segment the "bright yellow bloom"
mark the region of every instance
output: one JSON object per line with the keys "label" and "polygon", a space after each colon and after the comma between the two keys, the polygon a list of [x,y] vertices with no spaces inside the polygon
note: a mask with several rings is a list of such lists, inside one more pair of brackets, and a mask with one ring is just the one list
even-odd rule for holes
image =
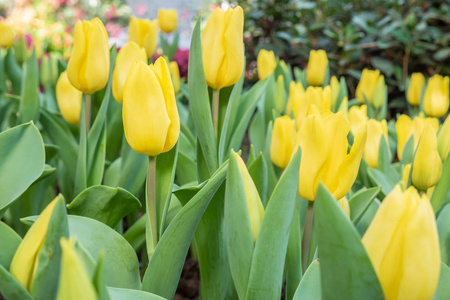
{"label": "bright yellow bloom", "polygon": [[79,90],[87,94],[91,94],[104,88],[108,82],[110,67],[110,56],[107,32],[100,19],[96,18],[90,21],[77,22],[74,29],[75,35],[74,48],[67,67],[68,78],[73,86]]}
{"label": "bright yellow bloom", "polygon": [[289,90],[289,95],[287,104],[286,109],[286,114],[290,116],[293,112],[294,116],[294,117],[298,115],[305,91],[301,82],[296,83],[295,81],[291,81],[290,83]]}
{"label": "bright yellow bloom", "polygon": [[427,118],[423,117],[423,113],[411,120],[409,116],[405,115],[401,115],[398,119],[395,125],[397,133],[397,155],[400,160],[402,159],[403,151],[406,144],[412,135],[413,136],[414,142],[414,149],[416,148],[425,125],[430,124],[437,133],[439,126],[439,121],[435,118]]}
{"label": "bright yellow bloom", "polygon": [[342,198],[337,201],[338,203],[341,207],[344,212],[347,216],[348,217],[350,218],[350,209],[349,204],[346,198],[347,197],[344,197]]}
{"label": "bright yellow bloom", "polygon": [[180,128],[180,123],[176,103],[174,90],[168,66],[164,59],[160,56],[153,65],[148,66],[141,61],[136,62],[132,67],[125,82],[123,94],[123,119],[125,135],[129,144],[136,152],[152,156],[171,150],[176,143],[178,139]]}
{"label": "bright yellow bloom", "polygon": [[59,281],[59,285],[56,300],[75,300],[80,299],[93,300],[97,300],[97,294],[95,288],[85,267],[82,259],[78,255],[74,246],[75,238],[68,239],[62,238],[60,241],[62,252],[61,269]]}
{"label": "bright yellow bloom", "polygon": [[82,92],[73,87],[68,78],[66,70],[60,76],[57,82],[56,87],[56,93],[57,103],[60,111],[64,119],[69,123],[75,125],[79,124],[80,115],[82,100]]}
{"label": "bright yellow bloom", "polygon": [[383,75],[380,75],[378,78],[375,92],[374,92],[371,103],[376,109],[380,108],[382,106],[386,99],[386,89],[387,89]]}
{"label": "bright yellow bloom", "polygon": [[173,61],[168,64],[169,68],[172,78],[175,93],[178,93],[180,90],[180,76],[179,69],[178,65],[176,61]]}
{"label": "bright yellow bloom", "polygon": [[437,139],[435,130],[429,125],[425,125],[414,158],[412,166],[412,182],[418,189],[425,190],[433,186],[438,182],[442,172],[442,164],[437,147]]}
{"label": "bright yellow bloom", "polygon": [[158,20],[160,27],[161,31],[165,32],[166,33],[170,33],[176,30],[177,28],[177,10],[175,9],[159,9],[158,12]]}
{"label": "bright yellow bloom", "polygon": [[410,105],[417,106],[420,104],[421,97],[422,95],[422,91],[425,85],[425,78],[423,74],[421,73],[412,73],[409,85],[407,92],[407,100]]}
{"label": "bright yellow bloom", "polygon": [[244,162],[240,156],[235,152],[235,157],[242,177],[249,216],[252,233],[254,242],[256,241],[259,231],[264,215],[264,208],[261,201],[258,191],[250,175]]}
{"label": "bright yellow bloom", "polygon": [[446,119],[439,132],[438,137],[438,150],[442,161],[445,161],[449,153],[450,149],[450,118],[448,115]]}
{"label": "bright yellow bloom", "polygon": [[323,50],[311,50],[306,72],[308,84],[314,86],[322,86],[324,82],[326,75],[328,63],[327,53]]}
{"label": "bright yellow bloom", "polygon": [[39,262],[39,253],[44,243],[47,232],[48,225],[55,205],[60,197],[58,196],[44,209],[38,218],[30,228],[17,249],[12,260],[10,268],[10,273],[16,278],[18,282],[28,290],[30,290],[35,272]]}
{"label": "bright yellow bloom", "polygon": [[129,37],[128,41],[132,41],[136,43],[141,47],[142,47],[146,50],[147,58],[152,57],[156,49],[157,42],[158,26],[158,22],[159,21],[155,20],[142,19],[131,16],[130,20],[128,33]]}
{"label": "bright yellow bloom", "polygon": [[380,143],[383,135],[388,144],[388,131],[387,124],[386,120],[378,121],[373,119],[369,119],[367,123],[367,141],[365,147],[364,154],[364,158],[371,168],[378,168],[378,158]]}
{"label": "bright yellow bloom", "polygon": [[272,162],[280,168],[285,169],[290,161],[295,145],[296,128],[295,121],[288,116],[283,116],[276,119],[273,126],[271,142],[270,153]]}
{"label": "bright yellow bloom", "polygon": [[276,59],[273,51],[268,51],[262,48],[259,52],[257,59],[257,64],[258,76],[260,80],[264,79],[274,72],[276,68]]}
{"label": "bright yellow bloom", "polygon": [[380,74],[380,70],[372,70],[364,69],[362,73],[361,78],[358,85],[356,89],[356,98],[359,99],[361,103],[365,103],[364,94],[369,103],[373,104],[373,98],[379,84],[379,80],[384,84],[384,76]]}
{"label": "bright yellow bloom", "polygon": [[425,112],[428,116],[435,117],[440,117],[444,116],[447,112],[449,108],[449,78],[450,77],[446,76],[435,75],[429,79],[424,96],[423,105]]}
{"label": "bright yellow bloom", "polygon": [[244,19],[242,7],[238,6],[233,9],[229,8],[227,11],[223,12],[220,8],[216,8],[209,18],[202,34],[201,40],[204,71],[206,79],[208,85],[214,89],[220,89],[235,84],[240,78],[244,69],[243,29],[243,21]]}
{"label": "bright yellow bloom", "polygon": [[327,111],[331,111],[331,90],[330,86],[326,86],[323,88],[319,87],[315,87],[309,86],[303,96],[303,98],[301,102],[300,107],[296,115],[296,120],[297,128],[300,128],[303,121],[307,116],[311,105],[315,105],[319,112]]}
{"label": "bright yellow bloom", "polygon": [[283,75],[279,75],[276,82],[275,101],[275,107],[277,112],[281,114],[284,111],[286,103],[286,95],[284,77]]}
{"label": "bright yellow bloom", "polygon": [[0,22],[0,47],[7,49],[12,47],[14,43],[14,33],[11,27],[5,24]]}
{"label": "bright yellow bloom", "polygon": [[440,253],[437,228],[434,213],[429,200],[424,194],[421,198],[415,187],[410,187],[403,193],[398,185],[384,199],[362,240],[370,258],[383,290],[386,300],[406,300],[432,299],[438,283],[440,268]]}
{"label": "bright yellow bloom", "polygon": [[339,93],[340,91],[340,85],[339,81],[336,76],[332,76],[330,83],[331,91],[331,110],[334,111],[335,111]]}
{"label": "bright yellow bloom", "polygon": [[134,42],[129,42],[121,48],[117,55],[114,69],[113,73],[112,84],[112,90],[114,98],[120,103],[122,103],[123,93],[123,89],[125,81],[130,70],[132,66],[137,61],[146,62],[147,58],[145,48],[140,48],[138,44]]}
{"label": "bright yellow bloom", "polygon": [[317,188],[321,181],[336,199],[340,199],[348,193],[356,178],[366,142],[366,129],[362,127],[355,137],[354,142],[349,153],[347,153],[348,147],[348,143],[347,136],[350,130],[350,125],[343,112],[335,114],[329,113],[311,114],[306,117],[297,133],[296,141],[302,150],[302,158],[300,166],[299,183],[299,193],[302,198],[313,201],[315,197]]}
{"label": "bright yellow bloom", "polygon": [[367,107],[366,105],[362,105],[360,106],[352,106],[349,111],[348,113],[348,117],[350,124],[352,134],[355,135],[361,127],[366,126],[366,125],[368,121],[367,111]]}

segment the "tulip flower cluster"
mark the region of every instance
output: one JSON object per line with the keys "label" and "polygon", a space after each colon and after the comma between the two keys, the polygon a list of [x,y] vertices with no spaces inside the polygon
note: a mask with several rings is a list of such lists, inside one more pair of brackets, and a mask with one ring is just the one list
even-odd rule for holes
{"label": "tulip flower cluster", "polygon": [[200,17],[192,32],[187,79],[180,77],[180,70],[173,58],[179,41],[177,10],[159,9],[157,20],[130,18],[127,42],[118,50],[112,45],[101,19],[79,20],[73,28],[73,50],[68,61],[53,53],[38,54],[38,40],[29,51],[22,34],[0,21],[0,299],[181,299],[180,279],[186,261],[198,263],[199,290],[190,294],[203,299],[280,299],[283,290],[284,299],[447,299],[450,274],[450,157],[449,76],[414,73],[406,81],[403,102],[406,109],[395,115],[389,92],[389,78],[380,70],[363,69],[355,90],[347,86],[346,77],[333,76],[333,56],[321,49],[311,49],[305,69],[287,64],[273,51],[261,48],[257,54],[257,82],[247,82],[244,51],[244,10],[239,6],[223,11],[220,7],[211,12],[203,27]]}

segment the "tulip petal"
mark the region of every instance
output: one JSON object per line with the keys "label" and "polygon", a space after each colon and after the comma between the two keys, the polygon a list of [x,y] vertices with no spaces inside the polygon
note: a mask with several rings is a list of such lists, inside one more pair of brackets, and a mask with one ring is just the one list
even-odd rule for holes
{"label": "tulip petal", "polygon": [[237,82],[242,75],[244,67],[244,59],[243,36],[243,25],[244,19],[242,7],[238,6],[233,9],[228,9],[225,13],[225,22],[224,37],[225,54],[223,64],[223,68],[226,72],[226,74],[222,74],[219,78],[224,78],[224,81],[220,84],[224,87],[229,86]]}
{"label": "tulip petal", "polygon": [[68,63],[67,70],[68,78],[72,85],[79,90],[82,91],[82,86],[80,82],[79,70],[79,66],[83,64],[83,61],[86,55],[85,53],[86,49],[85,44],[86,43],[85,38],[85,34],[83,30],[83,24],[79,19],[75,25],[74,32],[74,37],[75,41],[70,59]]}
{"label": "tulip petal", "polygon": [[80,117],[81,106],[82,100],[82,92],[72,86],[68,79],[67,73],[66,71],[61,74],[56,85],[56,93],[57,103],[60,111],[64,119],[69,123],[74,125],[78,125]]}
{"label": "tulip petal", "polygon": [[287,116],[283,116],[275,120],[272,132],[270,152],[271,159],[274,164],[283,169],[285,169],[287,166],[294,150],[295,142],[295,133],[296,135],[295,121],[291,119]]}
{"label": "tulip petal", "polygon": [[397,155],[400,160],[402,159],[402,156],[405,145],[410,136],[410,131],[412,124],[411,118],[409,116],[405,115],[401,115],[398,119],[395,125],[397,134]]}

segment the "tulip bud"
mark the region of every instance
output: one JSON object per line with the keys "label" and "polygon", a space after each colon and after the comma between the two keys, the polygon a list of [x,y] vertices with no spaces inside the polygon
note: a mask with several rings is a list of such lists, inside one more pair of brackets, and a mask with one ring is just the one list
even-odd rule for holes
{"label": "tulip bud", "polygon": [[160,27],[161,31],[165,32],[166,33],[170,33],[176,30],[177,28],[177,10],[175,9],[167,9],[169,10],[163,9],[159,9],[158,12],[158,20]]}
{"label": "tulip bud", "polygon": [[274,72],[276,67],[276,59],[273,51],[268,51],[262,48],[259,52],[257,59],[257,64],[258,76],[260,80],[264,79]]}
{"label": "tulip bud", "polygon": [[359,106],[352,106],[349,111],[348,113],[348,117],[350,124],[352,134],[355,135],[359,129],[360,128],[366,126],[366,125],[368,121],[367,111],[367,107],[366,105],[363,105]]}
{"label": "tulip bud", "polygon": [[169,68],[172,78],[175,93],[178,93],[180,90],[180,76],[179,69],[178,65],[176,61],[173,61],[168,64]]}
{"label": "tulip bud", "polygon": [[242,7],[238,6],[233,9],[229,8],[225,13],[219,7],[212,13],[208,20],[201,37],[204,73],[208,85],[214,89],[220,89],[235,84],[240,78],[244,69],[243,29],[243,12]]}
{"label": "tulip bud", "polygon": [[56,300],[83,299],[90,300],[94,300],[98,299],[95,288],[85,267],[83,261],[78,255],[74,246],[75,239],[73,238],[68,239],[62,238],[60,241],[62,252],[61,269],[60,273],[59,284]]}
{"label": "tulip bud", "polygon": [[349,204],[346,198],[347,197],[345,197],[341,198],[341,199],[337,201],[340,206],[344,212],[346,216],[350,218],[350,209]]}
{"label": "tulip bud", "polygon": [[281,114],[283,111],[285,107],[286,103],[286,95],[284,79],[283,75],[279,75],[276,82],[275,101],[275,107],[277,112]]}
{"label": "tulip bud", "polygon": [[180,123],[176,103],[174,91],[169,69],[164,59],[161,57],[150,67],[141,61],[136,62],[131,68],[124,85],[123,96],[123,119],[125,135],[129,144],[136,152],[152,156],[171,150],[176,143],[178,139],[180,128]]}
{"label": "tulip bud", "polygon": [[387,143],[388,141],[388,131],[387,124],[386,120],[378,121],[373,119],[369,119],[367,123],[367,139],[364,154],[364,158],[369,165],[369,166],[373,168],[377,168],[378,164],[378,158],[380,142],[383,135]]}
{"label": "tulip bud", "polygon": [[41,60],[41,64],[39,69],[40,73],[39,79],[42,86],[46,86],[50,81],[51,71],[50,60],[48,55],[45,55]]}
{"label": "tulip bud", "polygon": [[44,209],[38,218],[30,228],[17,249],[12,260],[10,268],[10,272],[20,284],[30,291],[34,274],[37,268],[38,262],[38,255],[44,242],[47,232],[48,225],[55,205],[57,203],[58,197],[57,197]]}
{"label": "tulip bud", "polygon": [[117,55],[116,61],[113,73],[112,84],[112,90],[114,98],[120,103],[122,103],[123,93],[123,87],[126,79],[131,67],[137,61],[146,62],[147,58],[146,53],[144,48],[140,48],[139,45],[134,42],[128,42],[125,46],[121,48]]}
{"label": "tulip bud", "polygon": [[442,163],[437,148],[437,140],[435,131],[430,125],[426,125],[421,136],[414,158],[412,166],[412,182],[418,189],[425,190],[433,186],[438,182],[442,172]]}
{"label": "tulip bud", "polygon": [[315,197],[317,188],[321,181],[336,199],[340,199],[346,195],[355,181],[365,146],[366,140],[366,128],[361,128],[356,135],[353,144],[349,153],[347,153],[348,147],[348,143],[347,136],[350,130],[350,125],[343,112],[335,114],[330,112],[323,114],[312,114],[306,117],[297,133],[296,142],[302,149],[302,158],[300,166],[299,183],[299,193],[302,198],[313,201]]}
{"label": "tulip bud", "polygon": [[0,47],[3,48],[7,49],[12,47],[14,43],[14,33],[11,27],[5,24],[0,22]]}
{"label": "tulip bud", "polygon": [[258,191],[250,175],[244,162],[240,156],[235,152],[235,156],[242,178],[245,192],[245,196],[247,201],[247,205],[249,216],[253,237],[254,242],[256,241],[259,231],[264,215],[264,208],[261,201]]}
{"label": "tulip bud", "polygon": [[336,105],[338,98],[340,90],[340,85],[339,80],[335,77],[337,76],[332,76],[330,83],[331,91],[331,110],[334,111],[336,110]]}
{"label": "tulip bud", "polygon": [[450,149],[450,118],[448,115],[446,119],[439,132],[437,141],[438,143],[438,149],[440,157],[443,162],[445,161],[449,153]]}
{"label": "tulip bud", "polygon": [[131,16],[130,20],[128,33],[129,37],[128,41],[136,42],[140,47],[142,47],[146,50],[147,58],[152,57],[156,49],[157,41],[157,33],[158,21],[156,20],[141,19]]}
{"label": "tulip bud", "polygon": [[438,235],[434,213],[429,200],[424,194],[421,198],[415,187],[410,187],[403,193],[398,185],[384,199],[362,240],[380,282],[386,300],[405,299],[432,299],[438,283],[440,268],[440,253]]}
{"label": "tulip bud", "polygon": [[82,100],[82,92],[73,87],[68,78],[66,70],[60,76],[56,85],[56,93],[57,103],[60,111],[64,119],[69,123],[75,125],[79,124],[80,115]]}
{"label": "tulip bud", "polygon": [[60,54],[55,52],[51,52],[50,55],[50,59],[51,77],[51,82],[53,86],[55,86],[59,77],[58,78],[59,73],[58,68],[58,63],[61,56]]}
{"label": "tulip bud", "polygon": [[326,76],[328,64],[328,60],[326,52],[323,50],[311,50],[307,68],[307,80],[309,85],[316,86],[322,86],[324,82]]}
{"label": "tulip bud", "polygon": [[292,154],[294,150],[295,142],[296,128],[295,121],[288,116],[284,116],[276,119],[274,123],[272,134],[270,152],[272,162],[280,168],[285,169],[290,161]]}
{"label": "tulip bud", "polygon": [[303,98],[305,91],[301,82],[296,83],[295,81],[291,81],[290,83],[289,90],[289,95],[287,104],[286,109],[286,114],[290,116],[292,114],[296,117],[300,109],[300,108]]}
{"label": "tulip bud", "polygon": [[449,78],[450,77],[446,76],[435,75],[429,79],[426,89],[423,102],[424,102],[423,106],[426,114],[432,117],[440,117],[444,116],[447,112],[449,108]]}
{"label": "tulip bud", "polygon": [[383,104],[386,100],[387,92],[386,93],[387,88],[385,82],[384,77],[385,76],[381,75],[378,78],[376,88],[371,101],[372,105],[377,109],[379,109]]}
{"label": "tulip bud", "polygon": [[[369,103],[373,104],[373,97],[377,88],[379,83],[380,71],[378,70],[372,70],[364,69],[362,73],[361,78],[356,89],[356,98],[360,100],[361,103],[365,103],[365,97]],[[384,82],[384,77],[383,80]]]}
{"label": "tulip bud", "polygon": [[425,78],[423,74],[421,73],[412,73],[409,85],[407,92],[407,100],[410,105],[415,106],[419,106],[422,95],[422,91],[424,87],[425,83]]}
{"label": "tulip bud", "polygon": [[110,56],[107,32],[100,19],[96,18],[90,21],[77,22],[74,29],[75,35],[74,48],[67,67],[67,72],[69,80],[74,87],[87,94],[91,94],[104,88],[108,82],[110,67]]}
{"label": "tulip bud", "polygon": [[27,43],[25,39],[25,37],[21,32],[17,41],[14,45],[14,55],[16,59],[16,60],[21,66],[28,58],[29,53],[28,55]]}

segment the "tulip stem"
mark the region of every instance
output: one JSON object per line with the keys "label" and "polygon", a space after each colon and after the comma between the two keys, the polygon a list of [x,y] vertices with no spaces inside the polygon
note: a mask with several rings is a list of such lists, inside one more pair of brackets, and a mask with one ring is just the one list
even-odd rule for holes
{"label": "tulip stem", "polygon": [[308,201],[308,206],[306,214],[305,225],[303,233],[302,242],[302,265],[303,273],[305,272],[308,266],[309,246],[310,246],[311,232],[313,219],[314,205],[314,201]]}
{"label": "tulip stem", "polygon": [[90,130],[91,116],[91,109],[92,95],[90,94],[86,94],[85,96],[86,102],[85,108],[85,112],[86,130],[88,134]]}
{"label": "tulip stem", "polygon": [[219,89],[215,89],[213,90],[212,105],[212,114],[214,130],[215,135],[216,139],[218,139],[218,135],[219,109],[219,103],[220,91]]}
{"label": "tulip stem", "polygon": [[[157,227],[156,204],[156,156],[149,156],[149,164],[147,181],[147,214],[148,218],[147,233],[147,251],[150,258],[153,253],[157,243]],[[149,228],[151,231],[151,237],[148,232]],[[151,244],[149,243],[151,238]]]}

